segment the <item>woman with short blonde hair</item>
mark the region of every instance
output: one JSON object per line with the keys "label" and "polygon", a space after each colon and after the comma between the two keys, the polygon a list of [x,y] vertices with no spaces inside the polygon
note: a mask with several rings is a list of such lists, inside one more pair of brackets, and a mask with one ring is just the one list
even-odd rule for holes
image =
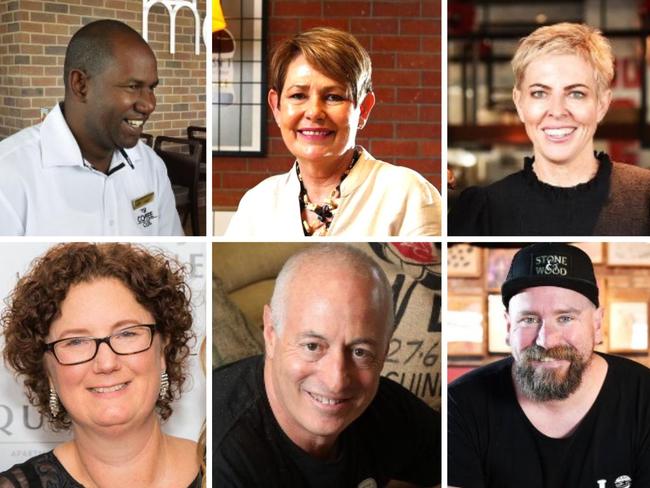
{"label": "woman with short blonde hair", "polygon": [[515,82],[513,98],[519,116],[533,145],[533,157],[525,159],[522,170],[484,188],[470,187],[463,192],[449,214],[449,234],[456,235],[650,235],[650,171],[629,165],[611,162],[607,153],[594,151],[594,133],[608,110],[612,95],[610,87],[614,76],[614,59],[609,41],[598,30],[587,25],[561,23],[540,28],[521,40],[512,61]]}

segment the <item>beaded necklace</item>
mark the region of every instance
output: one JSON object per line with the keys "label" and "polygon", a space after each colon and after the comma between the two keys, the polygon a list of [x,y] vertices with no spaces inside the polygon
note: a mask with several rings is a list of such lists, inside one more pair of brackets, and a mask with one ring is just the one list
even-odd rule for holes
{"label": "beaded necklace", "polygon": [[[322,204],[317,204],[310,201],[299,169],[299,164],[296,164],[296,170],[298,179],[300,183],[300,189],[299,200],[304,236],[310,236],[317,235],[322,236],[326,235],[331,224],[338,209],[341,195],[340,188],[342,183],[357,162],[362,153],[355,147],[352,160],[342,175],[340,180],[337,186],[325,200]],[[303,212],[308,212],[316,214],[318,221],[313,226],[309,224],[307,218],[302,218]]]}

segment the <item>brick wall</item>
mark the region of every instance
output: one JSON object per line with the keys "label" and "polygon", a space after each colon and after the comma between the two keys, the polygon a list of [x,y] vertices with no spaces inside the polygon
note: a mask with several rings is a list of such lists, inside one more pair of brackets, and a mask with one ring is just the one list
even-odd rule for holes
{"label": "brick wall", "polygon": [[[106,18],[121,20],[142,33],[142,2],[134,0],[84,0],[54,1],[32,0],[1,0],[0,5],[0,140],[40,121],[40,108],[50,108],[63,99],[63,66],[65,50],[71,35],[90,21]],[[146,125],[145,131],[157,135],[184,135],[187,125],[206,125],[205,89],[206,51],[201,39],[200,55],[194,55],[194,16],[188,8],[178,11],[176,25],[176,54],[169,53],[169,17],[166,10],[160,3],[151,8],[149,16],[149,43],[158,58],[158,73],[161,83],[156,90],[157,108]],[[198,0],[202,22],[206,11],[206,0]]]}
{"label": "brick wall", "polygon": [[[350,1],[346,0],[267,0],[268,24],[267,39],[269,48],[281,39],[316,26],[331,26],[346,30],[354,34],[369,52],[373,63],[373,83],[377,100],[366,127],[359,135],[357,142],[363,145],[378,159],[410,167],[421,173],[440,190],[441,147],[440,136],[441,102],[440,79],[440,42],[441,9],[439,0]],[[267,124],[268,130],[267,156],[263,158],[213,157],[213,205],[215,209],[234,209],[245,191],[269,176],[288,171],[293,160],[283,143],[269,109]]]}

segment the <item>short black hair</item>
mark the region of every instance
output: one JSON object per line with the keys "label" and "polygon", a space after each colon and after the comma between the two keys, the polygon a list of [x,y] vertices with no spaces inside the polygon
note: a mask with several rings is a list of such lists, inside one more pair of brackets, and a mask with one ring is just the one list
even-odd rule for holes
{"label": "short black hair", "polygon": [[131,36],[146,44],[144,40],[139,33],[125,23],[114,20],[106,19],[92,22],[84,26],[75,33],[67,46],[64,64],[64,85],[67,91],[70,72],[74,69],[79,69],[91,76],[99,73],[103,70],[113,57],[112,46],[114,38],[119,35]]}

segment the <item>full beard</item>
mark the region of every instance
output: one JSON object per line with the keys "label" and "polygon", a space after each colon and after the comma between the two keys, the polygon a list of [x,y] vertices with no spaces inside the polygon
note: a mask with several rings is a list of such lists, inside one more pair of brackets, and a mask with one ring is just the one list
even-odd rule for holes
{"label": "full beard", "polygon": [[[534,345],[524,350],[520,359],[513,364],[513,378],[522,393],[531,400],[541,402],[566,399],[577,390],[581,383],[583,374],[591,359],[591,355],[584,359],[574,347],[566,345],[546,349],[540,346]],[[569,366],[566,372],[550,368],[536,367],[531,363],[535,361],[543,361],[545,357],[549,358],[569,361]]]}

